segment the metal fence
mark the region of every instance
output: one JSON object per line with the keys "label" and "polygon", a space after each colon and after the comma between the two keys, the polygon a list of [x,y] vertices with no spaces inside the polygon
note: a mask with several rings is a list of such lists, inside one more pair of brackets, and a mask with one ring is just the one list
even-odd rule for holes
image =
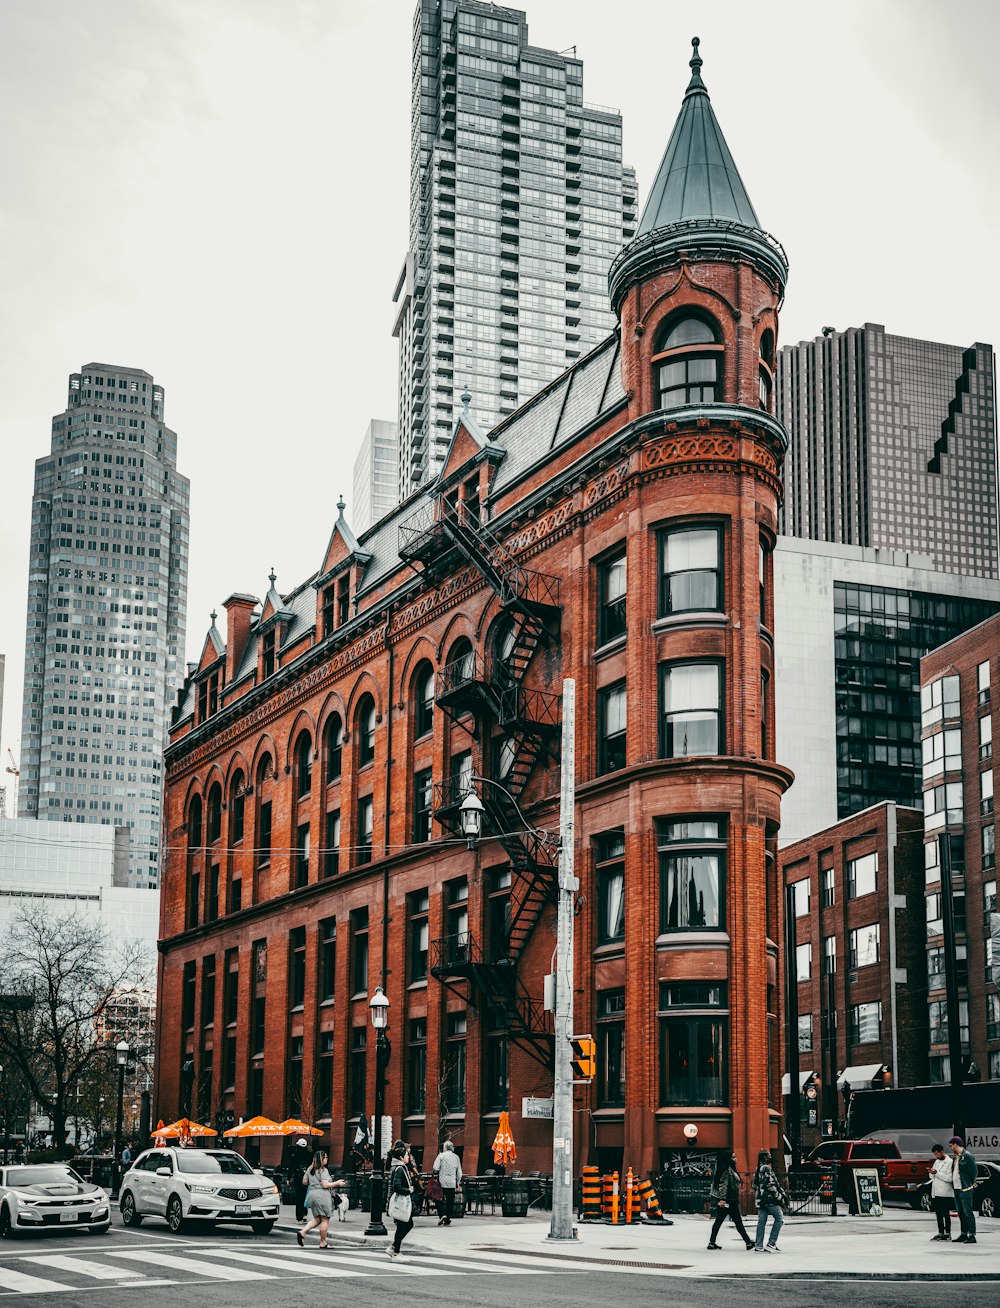
{"label": "metal fence", "polygon": [[[664,1212],[685,1213],[709,1213],[711,1206],[709,1192],[713,1181],[710,1175],[688,1175],[664,1172],[653,1178],[658,1200]],[[811,1170],[787,1174],[785,1186],[791,1200],[785,1211],[786,1215],[806,1214],[811,1215],[829,1215],[832,1209],[834,1189],[832,1174]],[[755,1213],[756,1205],[752,1187],[752,1171],[740,1176],[740,1207],[743,1214]]]}

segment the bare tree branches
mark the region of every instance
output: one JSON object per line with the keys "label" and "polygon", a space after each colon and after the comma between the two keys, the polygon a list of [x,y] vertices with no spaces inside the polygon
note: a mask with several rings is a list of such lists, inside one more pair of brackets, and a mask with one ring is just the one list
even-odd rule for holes
{"label": "bare tree branches", "polygon": [[15,915],[0,942],[0,971],[5,995],[18,996],[24,1005],[7,1004],[0,1011],[0,1058],[18,1068],[38,1105],[50,1119],[54,1146],[61,1149],[65,1145],[67,1117],[71,1115],[79,1090],[92,1075],[106,1074],[118,1040],[140,1033],[124,1029],[135,1025],[139,1011],[149,1012],[148,965],[142,945],[132,940],[112,946],[105,925],[96,917],[86,914],[58,916],[43,909],[21,910]]}

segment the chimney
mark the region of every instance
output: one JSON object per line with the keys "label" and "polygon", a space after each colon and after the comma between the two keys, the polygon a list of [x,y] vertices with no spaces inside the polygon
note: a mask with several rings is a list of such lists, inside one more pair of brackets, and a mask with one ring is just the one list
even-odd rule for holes
{"label": "chimney", "polygon": [[222,604],[227,613],[226,661],[225,684],[228,685],[233,681],[247,644],[250,630],[252,612],[259,602],[258,598],[250,594],[234,593]]}

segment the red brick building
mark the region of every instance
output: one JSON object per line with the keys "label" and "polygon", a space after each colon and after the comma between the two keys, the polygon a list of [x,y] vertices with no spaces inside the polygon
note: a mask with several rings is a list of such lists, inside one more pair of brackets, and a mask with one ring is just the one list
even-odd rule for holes
{"label": "red brick building", "polygon": [[[598,1037],[598,1079],[577,1092],[577,1165],[589,1157],[648,1170],[686,1147],[685,1123],[698,1126],[697,1147],[734,1146],[743,1166],[780,1140],[778,803],[792,776],[774,760],[771,562],[787,437],[772,413],[772,374],[787,266],[782,248],[761,229],[712,112],[695,48],[690,85],[636,237],[612,265],[609,290],[621,329],[485,437],[463,412],[442,474],[356,541],[341,511],[315,575],[287,594],[229,597],[225,638],[213,626],[175,713],[167,762],[157,1113],[305,1115],[324,1128],[335,1158],[348,1153],[359,1112],[371,1114],[376,1063],[366,1001],[380,979],[391,1002],[387,1105],[394,1127],[430,1155],[447,1131],[471,1173],[486,1165],[499,1111],[509,1106],[523,1169],[551,1167],[551,1123],[521,1119],[522,1097],[551,1093],[552,1024],[541,1003],[554,945],[555,852],[536,832],[558,828],[559,683],[572,676],[577,684],[576,1027]],[[489,836],[472,852],[457,835],[459,802],[472,786],[485,804]],[[516,259],[501,272],[501,296],[516,306]]]}
{"label": "red brick building", "polygon": [[[797,1011],[789,1014],[796,1033],[798,1098],[792,1100],[801,1110],[801,1138],[804,1150],[820,1143],[823,1120],[837,1124],[845,1115],[844,1082],[853,1090],[927,1083],[926,939],[923,909],[924,884],[923,821],[921,811],[887,802],[871,807],[780,851],[781,872],[794,904],[794,941],[797,979]],[[782,1093],[789,1094],[789,1075],[785,1073]],[[815,1100],[804,1096],[810,1086],[816,1090]]]}
{"label": "red brick building", "polygon": [[1000,1081],[1000,995],[993,981],[989,915],[997,910],[997,883],[994,792],[998,781],[998,752],[996,742],[1000,742],[1000,616],[992,617],[921,659],[921,720],[925,822],[926,940],[928,987],[926,992],[929,1072],[931,1082],[950,1080],[950,1068],[944,970],[944,926],[941,904],[940,835],[948,834],[951,853],[961,1044],[968,1079]]}

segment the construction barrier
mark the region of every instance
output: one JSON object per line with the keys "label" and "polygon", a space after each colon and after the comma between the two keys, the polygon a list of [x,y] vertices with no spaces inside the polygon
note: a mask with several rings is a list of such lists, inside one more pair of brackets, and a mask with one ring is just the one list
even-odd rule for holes
{"label": "construction barrier", "polygon": [[581,1221],[600,1221],[603,1215],[602,1204],[602,1188],[599,1170],[596,1166],[584,1166],[582,1170],[582,1198],[580,1215]]}
{"label": "construction barrier", "polygon": [[624,1219],[627,1224],[631,1224],[638,1219],[641,1206],[637,1186],[630,1166],[625,1179],[625,1188]]}
{"label": "construction barrier", "polygon": [[664,1222],[664,1217],[652,1182],[648,1178],[638,1183],[638,1187],[640,1202],[645,1202],[645,1211],[643,1215],[648,1221]]}
{"label": "construction barrier", "polygon": [[621,1202],[621,1195],[618,1188],[618,1172],[611,1172],[611,1209],[610,1213],[605,1213],[605,1217],[610,1217],[612,1226],[617,1226],[619,1209]]}

